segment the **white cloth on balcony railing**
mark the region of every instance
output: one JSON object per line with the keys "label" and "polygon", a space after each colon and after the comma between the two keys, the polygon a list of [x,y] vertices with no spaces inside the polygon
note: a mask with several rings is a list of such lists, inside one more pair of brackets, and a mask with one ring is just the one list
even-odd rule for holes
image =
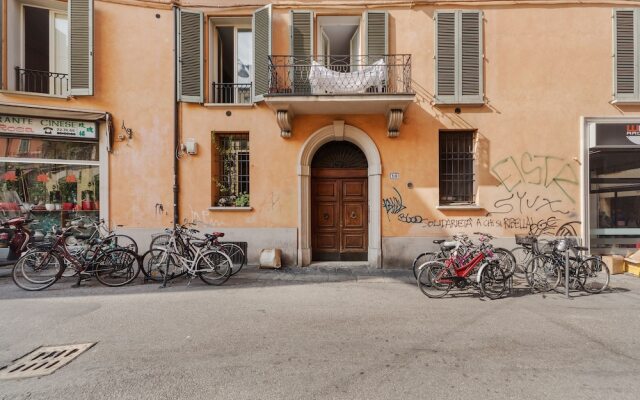
{"label": "white cloth on balcony railing", "polygon": [[380,59],[369,66],[362,67],[358,70],[344,73],[334,71],[313,60],[309,74],[309,80],[311,87],[312,94],[336,94],[365,93],[369,87],[376,87],[378,92],[382,92],[384,83],[386,82],[386,67],[384,60]]}

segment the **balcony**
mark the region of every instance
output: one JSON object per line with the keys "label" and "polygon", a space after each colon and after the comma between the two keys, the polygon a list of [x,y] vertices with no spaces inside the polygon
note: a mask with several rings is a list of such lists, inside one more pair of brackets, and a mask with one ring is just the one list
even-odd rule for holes
{"label": "balcony", "polygon": [[387,114],[389,126],[388,135],[393,138],[398,135],[404,109],[413,101],[415,96],[411,84],[411,56],[404,54],[374,56],[370,55],[318,56],[299,57],[295,56],[269,56],[269,92],[264,96],[266,104],[276,112],[283,137],[291,137],[291,121],[294,115],[315,114]]}
{"label": "balcony", "polygon": [[218,83],[214,82],[212,85],[212,89],[211,102],[214,104],[252,104],[252,83]]}
{"label": "balcony", "polygon": [[69,93],[69,78],[68,74],[55,72],[34,70],[15,67],[15,90],[21,92],[37,93],[58,96],[67,96]]}

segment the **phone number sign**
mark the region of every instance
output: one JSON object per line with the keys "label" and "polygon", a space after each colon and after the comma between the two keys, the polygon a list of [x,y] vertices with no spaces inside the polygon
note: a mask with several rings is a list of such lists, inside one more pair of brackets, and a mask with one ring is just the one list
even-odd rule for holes
{"label": "phone number sign", "polygon": [[60,137],[66,137],[96,139],[97,135],[97,122],[67,120],[33,117],[0,115],[0,133],[13,134],[21,134]]}

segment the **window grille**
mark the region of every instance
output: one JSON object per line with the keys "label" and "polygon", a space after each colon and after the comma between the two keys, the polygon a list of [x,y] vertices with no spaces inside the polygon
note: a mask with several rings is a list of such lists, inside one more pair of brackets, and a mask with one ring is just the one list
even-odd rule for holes
{"label": "window grille", "polygon": [[216,180],[217,190],[217,197],[216,202],[220,205],[238,205],[239,197],[246,196],[246,203],[240,205],[248,205],[248,196],[250,192],[250,186],[249,173],[250,167],[249,144],[249,134],[224,134],[217,136],[216,145],[219,160],[218,175]]}
{"label": "window grille", "polygon": [[439,133],[439,156],[440,161],[439,170],[440,204],[446,205],[469,204],[474,204],[474,132],[447,132]]}

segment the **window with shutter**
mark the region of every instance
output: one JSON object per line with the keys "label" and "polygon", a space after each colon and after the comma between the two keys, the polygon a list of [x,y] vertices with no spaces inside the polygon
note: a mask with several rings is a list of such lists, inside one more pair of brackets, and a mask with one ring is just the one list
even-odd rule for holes
{"label": "window with shutter", "polygon": [[69,0],[68,5],[69,27],[69,78],[70,94],[75,96],[86,95],[93,95],[93,0]]}
{"label": "window with shutter", "polygon": [[441,104],[480,104],[484,103],[483,82],[482,24],[482,14],[478,11],[440,11],[436,13],[436,51],[435,82],[437,102]]}
{"label": "window with shutter", "polygon": [[368,62],[372,63],[388,54],[388,12],[384,11],[366,11],[364,20],[366,24],[366,51],[369,58]]}
{"label": "window with shutter", "polygon": [[638,18],[638,10],[628,9],[614,11],[614,95],[615,99],[620,101],[631,100],[637,101],[639,96],[638,83],[638,70],[637,63],[638,54],[637,50],[638,36],[637,22]]}
{"label": "window with shutter", "polygon": [[203,14],[202,12],[177,9],[177,61],[177,75],[178,101],[196,103],[203,103]]}
{"label": "window with shutter", "polygon": [[271,4],[255,11],[253,15],[254,49],[253,48],[254,66],[254,101],[262,100],[262,96],[268,93],[270,84],[269,57],[271,54]]}
{"label": "window with shutter", "polygon": [[294,91],[298,93],[308,93],[311,91],[308,77],[309,75],[309,67],[313,53],[313,13],[310,11],[292,11],[290,13],[291,19],[290,32],[291,54],[293,57],[293,76],[292,76]]}

